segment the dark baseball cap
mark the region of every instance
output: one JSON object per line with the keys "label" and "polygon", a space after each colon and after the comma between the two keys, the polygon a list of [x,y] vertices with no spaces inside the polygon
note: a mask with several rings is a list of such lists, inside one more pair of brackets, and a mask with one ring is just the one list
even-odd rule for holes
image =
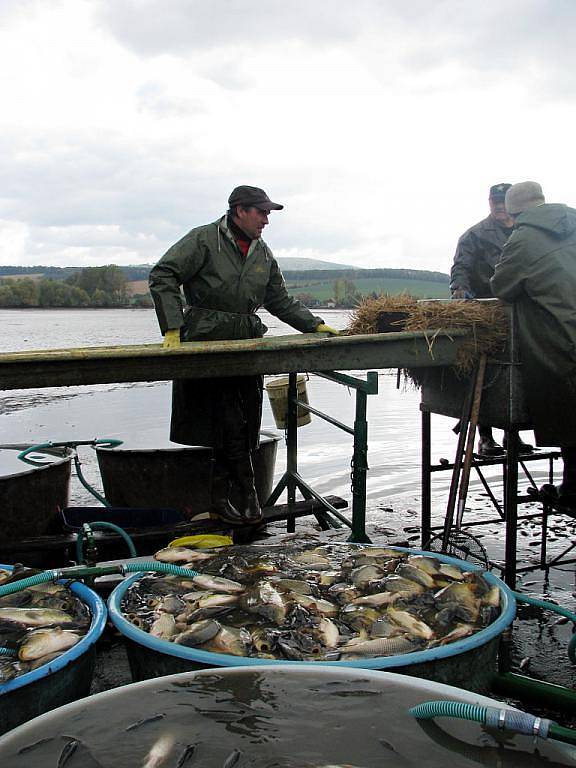
{"label": "dark baseball cap", "polygon": [[500,199],[504,200],[507,191],[512,185],[508,183],[500,183],[495,185],[491,186],[489,194],[489,199]]}
{"label": "dark baseball cap", "polygon": [[251,186],[242,185],[235,188],[230,195],[228,201],[229,206],[233,207],[237,205],[246,206],[253,206],[259,208],[271,210],[282,210],[284,206],[280,204],[272,202],[263,189]]}

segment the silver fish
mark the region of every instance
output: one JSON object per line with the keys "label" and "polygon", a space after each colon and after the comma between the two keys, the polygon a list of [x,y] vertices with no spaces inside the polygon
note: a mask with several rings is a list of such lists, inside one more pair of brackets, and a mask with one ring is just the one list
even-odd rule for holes
{"label": "silver fish", "polygon": [[23,661],[28,661],[57,652],[62,652],[74,646],[80,641],[82,636],[71,631],[63,630],[60,626],[48,629],[40,629],[30,632],[20,646],[18,654],[19,659]]}
{"label": "silver fish", "polygon": [[23,626],[34,627],[38,627],[50,625],[56,625],[63,626],[75,623],[75,619],[67,613],[56,609],[42,608],[13,608],[5,607],[0,609],[0,620],[17,623]]}
{"label": "silver fish", "polygon": [[175,637],[174,641],[175,643],[191,647],[195,647],[208,641],[220,631],[221,627],[220,623],[213,619],[206,619],[191,625],[186,631]]}
{"label": "silver fish", "polygon": [[411,614],[406,611],[398,610],[390,606],[387,610],[387,614],[391,621],[405,628],[411,634],[426,640],[431,640],[435,635],[434,631],[428,625],[421,621]]}
{"label": "silver fish", "polygon": [[405,635],[401,635],[391,638],[379,638],[368,640],[351,641],[340,648],[344,652],[349,652],[361,657],[380,656],[389,656],[409,653],[422,648],[424,644],[413,639]]}
{"label": "silver fish", "polygon": [[200,574],[192,578],[193,583],[202,589],[211,590],[215,592],[234,593],[239,593],[244,592],[245,588],[242,584],[225,578],[204,574]]}
{"label": "silver fish", "polygon": [[167,640],[173,637],[176,633],[176,624],[175,617],[169,613],[162,613],[153,623],[150,628],[149,633],[152,636]]}

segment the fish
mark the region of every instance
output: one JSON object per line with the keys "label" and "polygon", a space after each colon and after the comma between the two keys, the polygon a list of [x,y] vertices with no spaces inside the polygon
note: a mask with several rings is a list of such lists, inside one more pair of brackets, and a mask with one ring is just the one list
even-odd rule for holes
{"label": "fish", "polygon": [[214,555],[197,550],[190,549],[185,547],[167,547],[155,553],[154,558],[160,562],[171,563],[175,564],[180,563],[189,564],[212,559]]}
{"label": "fish", "polygon": [[173,749],[176,740],[174,736],[170,734],[163,734],[152,746],[146,757],[145,761],[142,766],[142,768],[160,768],[160,766],[165,765],[168,758]]}
{"label": "fish", "polygon": [[215,592],[234,593],[240,593],[245,591],[245,587],[241,584],[235,581],[221,577],[204,574],[200,574],[192,578],[193,583],[203,589],[211,590]]}
{"label": "fish", "polygon": [[196,749],[197,744],[191,744],[186,746],[184,750],[179,757],[175,765],[175,768],[183,768],[186,763],[192,758]]}
{"label": "fish", "polygon": [[242,754],[243,753],[235,748],[232,753],[227,757],[222,766],[222,768],[233,768],[238,762]]}
{"label": "fish", "polygon": [[406,611],[398,610],[390,606],[387,610],[387,615],[391,621],[406,629],[410,634],[425,640],[430,640],[434,638],[435,634],[431,627],[421,621],[411,614]]}
{"label": "fish", "polygon": [[335,617],[338,615],[339,611],[338,607],[329,601],[311,596],[305,595],[294,594],[293,599],[300,605],[312,612],[328,617]]}
{"label": "fish", "polygon": [[149,630],[149,634],[160,639],[171,639],[176,633],[177,635],[175,617],[171,614],[167,613],[162,613],[153,623]]}
{"label": "fish", "polygon": [[247,652],[252,640],[250,633],[245,628],[240,628],[221,626],[220,630],[207,642],[202,645],[202,648],[211,652],[224,653],[236,656],[246,656]]}
{"label": "fish", "polygon": [[[362,659],[374,655],[401,654],[454,641],[489,624],[499,612],[500,593],[478,572],[466,574],[454,565],[445,564],[431,556],[409,554],[391,549],[344,545],[335,542],[311,549],[294,539],[289,544],[267,548],[263,557],[263,546],[237,546],[213,554],[202,573],[187,579],[171,576],[143,576],[128,589],[121,604],[126,616],[153,634],[167,627],[168,641],[230,655],[319,662],[340,659]],[[11,641],[17,647],[17,633]]]}
{"label": "fish", "polygon": [[432,589],[435,585],[435,580],[426,571],[408,563],[401,563],[397,568],[395,572],[398,576],[402,577],[417,583],[427,589]]}
{"label": "fish", "polygon": [[[286,617],[286,606],[279,592],[268,582],[260,582],[252,587],[248,588],[241,597],[240,605],[250,613],[258,614],[269,619],[278,625],[282,623]],[[306,596],[300,595],[302,599]]]}
{"label": "fish", "polygon": [[425,644],[417,640],[406,635],[400,635],[392,638],[378,638],[367,640],[353,640],[341,647],[342,652],[350,652],[360,657],[383,656],[388,656],[409,653],[422,648]]}
{"label": "fish", "polygon": [[357,587],[361,588],[370,582],[380,579],[386,574],[382,569],[375,565],[365,565],[352,570],[351,577],[353,584]]}
{"label": "fish", "polygon": [[125,730],[126,732],[130,732],[138,729],[147,724],[154,722],[158,722],[166,717],[165,713],[158,713],[139,720],[126,727]]}
{"label": "fish", "polygon": [[185,631],[176,636],[173,641],[178,644],[190,647],[195,647],[204,644],[217,634],[220,630],[221,626],[219,622],[213,619],[206,619],[193,624]]}
{"label": "fish", "polygon": [[312,588],[309,582],[301,580],[278,578],[273,580],[274,585],[280,592],[295,592],[299,594],[312,594]]}
{"label": "fish", "polygon": [[18,658],[22,661],[29,661],[59,652],[63,652],[71,648],[79,642],[82,638],[80,634],[57,627],[46,629],[38,629],[29,633],[20,646],[18,654]]}
{"label": "fish", "polygon": [[38,608],[8,608],[4,607],[0,609],[0,620],[14,623],[29,627],[39,627],[51,625],[65,626],[76,623],[74,618],[68,614],[58,609]]}

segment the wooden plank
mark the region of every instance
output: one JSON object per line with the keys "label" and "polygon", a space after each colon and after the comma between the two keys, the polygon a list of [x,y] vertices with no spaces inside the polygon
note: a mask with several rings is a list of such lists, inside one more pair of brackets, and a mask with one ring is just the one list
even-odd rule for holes
{"label": "wooden plank", "polygon": [[0,390],[141,381],[156,381],[183,378],[208,378],[245,375],[338,370],[359,370],[452,365],[459,348],[467,335],[463,330],[434,331],[433,338],[422,332],[410,332],[332,337],[322,334],[303,334],[247,340],[186,343],[175,349],[164,349],[161,344],[31,351],[0,354]]}

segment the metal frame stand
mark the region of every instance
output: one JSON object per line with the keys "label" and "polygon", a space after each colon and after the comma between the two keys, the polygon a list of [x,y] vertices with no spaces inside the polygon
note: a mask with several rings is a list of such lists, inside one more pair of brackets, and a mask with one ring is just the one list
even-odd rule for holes
{"label": "metal frame stand", "polygon": [[[378,374],[374,371],[368,371],[366,380],[331,371],[314,374],[356,390],[356,406],[354,427],[352,428],[297,399],[297,373],[289,373],[287,424],[286,436],[287,448],[287,468],[264,506],[273,506],[286,488],[287,492],[289,513],[296,503],[296,489],[300,492],[305,499],[316,499],[325,509],[313,512],[323,530],[345,525],[351,528],[350,542],[361,543],[371,543],[365,531],[366,505],[366,476],[368,468],[367,454],[368,450],[367,396],[378,393]],[[347,518],[307,483],[298,472],[298,460],[297,421],[299,408],[311,413],[353,436],[352,478],[352,521]],[[292,533],[295,529],[295,517],[290,515],[286,529]]]}
{"label": "metal frame stand", "polygon": [[[499,514],[498,518],[468,522],[467,527],[505,521],[505,540],[504,579],[508,586],[515,589],[518,572],[532,570],[538,567],[545,569],[557,562],[558,558],[547,564],[545,560],[546,552],[547,515],[546,508],[541,512],[518,516],[518,504],[538,501],[537,497],[528,495],[522,496],[518,492],[519,465],[534,488],[535,484],[525,465],[528,461],[549,460],[549,482],[553,482],[553,461],[560,458],[561,454],[557,451],[539,452],[525,456],[519,456],[518,450],[519,438],[519,428],[509,428],[505,430],[507,444],[507,453],[501,457],[489,459],[474,459],[472,465],[480,478],[485,489],[490,488],[481,470],[482,466],[501,465],[503,469],[504,498],[502,507],[490,489],[488,495]],[[455,466],[450,463],[431,465],[431,412],[421,407],[422,442],[421,465],[422,499],[421,508],[421,540],[423,549],[429,548],[433,530],[441,530],[442,526],[431,526],[431,476],[433,472],[451,470]],[[540,566],[517,567],[517,530],[518,520],[542,518],[542,544]]]}

